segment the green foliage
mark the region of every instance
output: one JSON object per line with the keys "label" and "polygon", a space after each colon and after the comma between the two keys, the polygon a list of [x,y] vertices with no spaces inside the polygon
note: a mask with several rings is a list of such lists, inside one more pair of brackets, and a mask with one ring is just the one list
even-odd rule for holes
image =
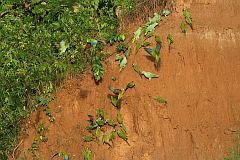
{"label": "green foliage", "polygon": [[128,50],[129,46],[125,43],[120,43],[119,45],[118,43],[116,50],[117,48],[117,53],[123,52],[124,53]]}
{"label": "green foliage", "polygon": [[[21,120],[29,115],[31,108],[35,103],[34,98],[39,96],[46,86],[51,82],[55,85],[69,73],[83,71],[86,60],[89,56],[88,50],[84,50],[83,46],[87,43],[88,39],[94,38],[99,39],[103,39],[116,32],[116,28],[118,23],[115,13],[115,8],[120,5],[120,1],[102,0],[96,0],[92,1],[84,0],[64,0],[58,1],[52,0],[44,1],[40,0],[28,1],[23,1],[18,0],[14,1],[1,1],[0,10],[0,75],[0,155],[0,159],[5,159],[6,156],[16,143],[16,138],[20,130]],[[104,71],[101,64],[97,62],[98,66],[93,67],[95,72],[95,76],[97,80],[101,79]],[[47,113],[52,121],[54,119],[50,111],[46,108],[46,115]],[[99,61],[99,56],[92,60],[94,63]],[[102,49],[96,47],[96,52]]]}
{"label": "green foliage", "polygon": [[236,139],[236,146],[233,148],[228,156],[223,159],[226,160],[240,160],[240,135],[238,135]]}

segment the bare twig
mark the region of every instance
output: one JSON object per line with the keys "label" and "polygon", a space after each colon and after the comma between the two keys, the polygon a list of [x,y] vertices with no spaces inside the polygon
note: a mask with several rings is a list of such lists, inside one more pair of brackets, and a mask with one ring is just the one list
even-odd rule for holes
{"label": "bare twig", "polygon": [[15,153],[19,147],[23,142],[23,140],[21,140],[18,145],[14,148],[12,155],[13,160],[15,160]]}

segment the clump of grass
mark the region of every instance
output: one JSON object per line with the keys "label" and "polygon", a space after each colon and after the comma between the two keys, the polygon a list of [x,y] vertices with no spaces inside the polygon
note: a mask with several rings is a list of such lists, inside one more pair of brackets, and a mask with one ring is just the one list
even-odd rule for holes
{"label": "clump of grass", "polygon": [[240,160],[240,135],[238,135],[236,139],[237,144],[236,144],[235,148],[231,150],[230,154],[226,157],[225,156],[224,160]]}
{"label": "clump of grass", "polygon": [[[0,159],[6,159],[7,155],[14,147],[17,142],[17,137],[21,129],[22,120],[28,117],[32,110],[32,106],[35,106],[38,102],[34,99],[43,98],[41,103],[48,103],[48,99],[45,99],[43,92],[50,83],[54,86],[59,85],[61,81],[68,75],[83,71],[86,63],[90,58],[90,51],[84,47],[88,43],[88,39],[94,38],[103,40],[110,35],[117,32],[118,22],[114,10],[121,3],[118,1],[112,1],[108,0],[91,3],[87,0],[59,1],[50,0],[46,1],[2,1],[0,7],[0,22],[1,26],[0,33],[0,116]],[[54,121],[54,117],[47,106],[45,110],[51,121]],[[102,49],[101,44],[96,49],[99,53]]]}

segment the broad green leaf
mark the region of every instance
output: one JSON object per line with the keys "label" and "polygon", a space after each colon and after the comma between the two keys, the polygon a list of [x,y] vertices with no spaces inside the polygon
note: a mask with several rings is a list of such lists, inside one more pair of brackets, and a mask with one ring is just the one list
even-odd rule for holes
{"label": "broad green leaf", "polygon": [[142,73],[145,77],[149,79],[154,78],[158,78],[160,76],[156,74],[150,72],[142,71]]}
{"label": "broad green leaf", "polygon": [[169,15],[171,13],[168,9],[164,9],[162,12],[162,13],[165,17]]}
{"label": "broad green leaf", "polygon": [[124,37],[126,36],[122,33],[118,35],[118,41],[124,41],[126,37]]}
{"label": "broad green leaf", "polygon": [[83,137],[83,139],[85,142],[89,142],[93,141],[94,138],[91,136],[87,136]]}
{"label": "broad green leaf", "polygon": [[117,120],[120,125],[121,123],[122,125],[123,121],[120,111],[118,110],[117,116]]}
{"label": "broad green leaf", "polygon": [[137,29],[138,30],[134,32],[134,36],[132,40],[133,43],[140,38],[142,32],[142,28],[140,27]]}
{"label": "broad green leaf", "polygon": [[93,155],[91,150],[87,148],[87,149],[84,150],[84,160],[92,160],[93,159]]}
{"label": "broad green leaf", "polygon": [[117,99],[113,96],[111,96],[111,100],[112,104],[116,107],[118,107],[118,99]]}
{"label": "broad green leaf", "polygon": [[167,101],[163,98],[160,96],[156,96],[155,98],[154,96],[154,101],[155,99],[158,103],[163,104],[165,104],[163,105],[167,104]]}

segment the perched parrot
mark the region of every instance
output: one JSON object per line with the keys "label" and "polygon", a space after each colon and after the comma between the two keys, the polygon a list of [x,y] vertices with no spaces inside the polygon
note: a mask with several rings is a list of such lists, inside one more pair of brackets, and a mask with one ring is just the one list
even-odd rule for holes
{"label": "perched parrot", "polygon": [[155,61],[155,62],[154,64],[157,69],[161,68],[160,67],[161,60],[160,53],[160,49],[161,51],[162,44],[161,40],[159,36],[155,36],[156,46],[156,48],[154,49],[148,48],[144,48],[144,49],[150,56],[154,57]]}
{"label": "perched parrot", "polygon": [[118,95],[119,95],[119,94],[121,91],[121,89],[116,89],[112,86],[109,86],[108,88],[113,94]]}

